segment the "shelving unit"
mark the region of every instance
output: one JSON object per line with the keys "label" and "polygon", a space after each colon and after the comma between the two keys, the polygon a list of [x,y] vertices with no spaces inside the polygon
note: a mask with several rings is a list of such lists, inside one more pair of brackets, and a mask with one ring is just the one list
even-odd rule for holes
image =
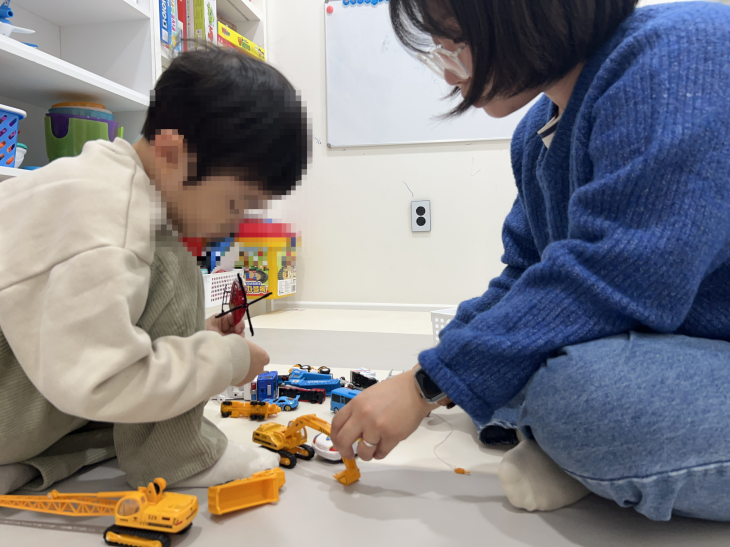
{"label": "shelving unit", "polygon": [[19,169],[13,169],[5,167],[0,167],[0,182],[18,176],[23,173],[28,171],[23,171]]}
{"label": "shelving unit", "polygon": [[[125,127],[125,138],[135,140],[140,130],[157,74],[154,44],[157,36],[157,29],[154,25],[151,7],[157,7],[157,0],[11,0],[11,7],[15,14],[12,24],[35,30],[35,34],[0,36],[0,64],[3,76],[0,80],[0,102],[27,111],[28,117],[20,123],[20,141],[29,146],[24,165],[42,166],[46,164],[44,118],[47,109],[56,103],[77,100],[104,104]],[[1,169],[0,181],[18,175],[18,170]],[[37,43],[39,49],[32,48],[21,42]]]}
{"label": "shelving unit", "polygon": [[[218,14],[237,26],[237,32],[267,50],[268,46],[266,32],[264,0],[216,0]],[[156,38],[155,48],[156,76],[158,78],[171,62],[171,56],[161,45],[159,37],[159,0],[152,0],[155,7],[152,13],[152,17]]]}
{"label": "shelving unit", "polygon": [[0,85],[0,94],[42,107],[46,108],[55,103],[70,100],[84,100],[102,103],[113,111],[134,111],[145,109],[149,104],[149,96],[130,89],[44,52],[33,49],[11,38],[0,36],[0,64],[4,72],[19,74],[21,77],[4,78]]}

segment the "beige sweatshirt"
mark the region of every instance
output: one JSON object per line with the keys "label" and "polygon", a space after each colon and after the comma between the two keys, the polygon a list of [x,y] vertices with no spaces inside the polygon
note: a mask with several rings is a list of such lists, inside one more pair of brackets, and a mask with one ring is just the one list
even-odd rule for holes
{"label": "beige sweatshirt", "polygon": [[233,384],[240,384],[248,373],[250,356],[247,342],[238,335],[222,336],[213,332],[199,332],[187,338],[168,336],[152,341],[145,331],[135,326],[144,311],[149,289],[153,242],[155,192],[132,145],[118,138],[112,143],[98,141],[87,143],[80,157],[57,160],[44,168],[0,184],[0,327],[25,373],[40,392],[60,411],[90,420],[121,423],[156,422],[178,416]]}

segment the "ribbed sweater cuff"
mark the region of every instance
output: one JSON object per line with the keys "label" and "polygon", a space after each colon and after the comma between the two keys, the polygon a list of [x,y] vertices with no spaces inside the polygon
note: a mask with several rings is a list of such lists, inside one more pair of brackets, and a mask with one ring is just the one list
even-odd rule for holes
{"label": "ribbed sweater cuff", "polygon": [[249,371],[250,365],[250,351],[247,343],[245,339],[238,335],[232,334],[224,337],[224,341],[226,342],[231,353],[231,362],[232,378],[231,385],[237,385],[242,383]]}

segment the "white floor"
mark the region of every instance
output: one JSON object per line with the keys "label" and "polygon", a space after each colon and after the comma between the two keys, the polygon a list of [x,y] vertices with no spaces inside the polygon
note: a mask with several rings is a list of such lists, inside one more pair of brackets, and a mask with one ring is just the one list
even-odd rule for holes
{"label": "white floor", "polygon": [[[639,547],[726,547],[730,542],[730,525],[679,518],[659,524],[593,495],[568,508],[547,514],[531,514],[516,509],[507,502],[495,473],[503,452],[487,448],[477,442],[474,428],[468,416],[458,409],[441,410],[423,421],[419,429],[382,462],[358,462],[362,475],[358,483],[345,488],[331,477],[343,467],[316,458],[286,471],[286,481],[279,504],[260,507],[219,518],[208,514],[206,489],[185,490],[199,497],[200,512],[187,536],[174,538],[173,546],[244,545],[288,546],[346,545],[360,547],[409,545],[421,547],[486,545],[504,547]],[[0,509],[0,546],[19,547],[49,545],[56,547],[89,547],[103,545],[102,531],[113,522],[111,518],[78,519]],[[87,492],[127,490],[123,475],[113,462],[90,469],[54,487],[61,492]],[[261,423],[243,419],[221,419],[218,404],[209,403],[205,414],[236,442],[251,443],[251,433]],[[271,419],[283,424],[298,414],[314,413],[330,421],[329,398],[323,406],[302,402],[298,410]],[[468,476],[456,475],[450,466],[464,467],[472,473]],[[347,375],[347,370],[332,370],[336,376]],[[288,365],[270,367],[282,371],[288,370]],[[388,373],[379,369],[378,376],[382,378]]]}

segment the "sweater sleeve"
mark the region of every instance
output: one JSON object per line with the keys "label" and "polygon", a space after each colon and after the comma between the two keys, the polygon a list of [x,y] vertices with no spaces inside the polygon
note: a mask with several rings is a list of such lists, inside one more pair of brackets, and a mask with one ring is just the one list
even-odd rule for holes
{"label": "sweater sleeve", "polygon": [[2,328],[22,368],[36,387],[52,404],[65,413],[96,421],[123,423],[157,422],[179,415],[233,384],[242,382],[248,372],[250,356],[247,342],[238,335],[222,336],[216,332],[204,331],[185,338],[171,336],[158,338],[153,342],[144,330],[135,326],[145,308],[150,276],[149,265],[132,252],[118,247],[103,247],[79,254],[57,265],[40,280],[38,276],[5,290],[1,302]]}
{"label": "sweater sleeve", "polygon": [[647,49],[639,55],[627,50],[631,58],[621,69],[621,76],[608,83],[594,83],[605,88],[587,117],[594,123],[587,148],[593,175],[588,182],[574,192],[569,202],[569,238],[548,244],[539,263],[529,267],[495,306],[477,314],[466,326],[443,333],[440,345],[419,355],[420,364],[447,394],[474,418],[484,421],[515,396],[541,364],[565,346],[595,340],[643,326],[658,332],[672,333],[682,326],[704,277],[728,257],[730,226],[730,103],[728,92],[730,76],[723,52],[697,43],[677,41],[658,50]]}

